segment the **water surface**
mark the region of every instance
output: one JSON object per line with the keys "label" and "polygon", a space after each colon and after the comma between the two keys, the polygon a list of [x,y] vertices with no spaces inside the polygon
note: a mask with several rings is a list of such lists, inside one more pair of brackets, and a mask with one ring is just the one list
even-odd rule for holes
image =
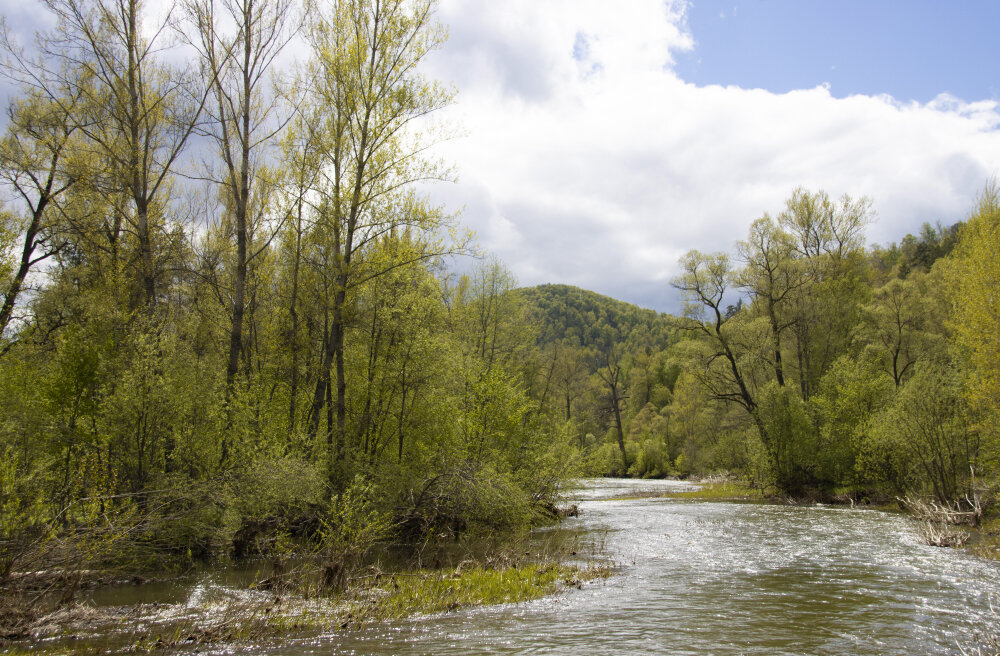
{"label": "water surface", "polygon": [[997,622],[989,607],[991,594],[1000,599],[999,566],[956,550],[929,547],[920,543],[912,521],[901,515],[842,508],[703,502],[649,498],[656,491],[685,484],[667,481],[600,481],[592,481],[573,493],[582,515],[538,534],[543,540],[558,532],[578,543],[580,552],[601,551],[616,562],[616,575],[536,602],[465,610],[383,625],[263,650],[269,654],[585,654],[589,656],[630,653],[704,654],[951,654],[975,644],[976,633]]}

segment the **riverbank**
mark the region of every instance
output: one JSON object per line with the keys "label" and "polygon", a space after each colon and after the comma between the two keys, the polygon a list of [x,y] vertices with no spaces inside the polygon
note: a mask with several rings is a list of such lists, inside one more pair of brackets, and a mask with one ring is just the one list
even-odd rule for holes
{"label": "riverbank", "polygon": [[[853,512],[843,507],[768,502],[740,485],[718,485],[709,493],[691,494],[691,482],[596,479],[582,482],[569,498],[579,504],[580,516],[536,530],[516,545],[475,556],[462,544],[446,541],[429,545],[420,558],[426,566],[390,567],[390,558],[354,569],[345,589],[336,594],[319,590],[320,564],[291,561],[276,573],[266,561],[241,586],[218,574],[191,580],[168,601],[120,602],[94,601],[65,607],[48,638],[19,642],[14,654],[193,653],[252,653],[261,656],[300,656],[307,653],[423,654],[524,653],[682,653],[697,644],[702,653],[730,653],[734,644],[748,653],[954,654],[956,643],[973,648],[994,620],[989,605],[1000,575],[995,565],[953,549],[933,549],[921,543],[916,524],[901,513]],[[129,588],[150,592],[160,581]]]}
{"label": "riverbank", "polygon": [[125,651],[144,652],[217,646],[235,648],[317,636],[340,630],[355,630],[370,624],[398,620],[415,615],[449,612],[470,607],[521,603],[584,585],[588,582],[609,576],[612,569],[606,564],[572,564],[545,559],[529,562],[529,555],[516,562],[508,555],[490,560],[465,560],[454,567],[418,568],[385,572],[375,564],[358,573],[342,592],[324,595],[316,578],[305,580],[306,571],[292,572],[276,579],[273,574],[241,589],[217,584],[208,578],[192,587],[185,598],[174,603],[154,602],[96,606],[86,601],[57,605],[46,612],[33,615],[6,613],[0,643],[6,654],[98,654]]}

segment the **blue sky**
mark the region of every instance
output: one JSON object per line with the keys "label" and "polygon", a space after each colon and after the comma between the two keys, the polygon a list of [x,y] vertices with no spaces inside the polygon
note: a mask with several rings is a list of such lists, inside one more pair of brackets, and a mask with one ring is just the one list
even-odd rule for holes
{"label": "blue sky", "polygon": [[996,38],[1000,20],[1000,2],[967,0],[775,0],[711,1],[693,0],[687,9],[687,23],[694,39],[694,49],[679,56],[675,70],[681,78],[699,85],[714,84],[764,88],[779,93],[828,83],[832,96],[840,98],[853,94],[889,94],[898,100],[927,102],[945,92],[967,101],[997,98],[1000,93],[1000,39]]}

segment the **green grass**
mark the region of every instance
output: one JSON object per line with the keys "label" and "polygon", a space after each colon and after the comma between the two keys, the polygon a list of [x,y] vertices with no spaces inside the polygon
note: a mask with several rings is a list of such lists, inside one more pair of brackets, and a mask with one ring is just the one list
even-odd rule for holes
{"label": "green grass", "polygon": [[609,576],[612,568],[604,565],[575,566],[552,563],[531,563],[498,568],[484,567],[480,564],[464,567],[420,571],[389,576],[377,585],[350,594],[354,599],[347,604],[348,612],[339,623],[342,628],[359,627],[368,622],[399,619],[418,614],[430,614],[453,611],[468,607],[525,602],[547,596],[566,588],[579,587],[586,581]]}
{"label": "green grass", "polygon": [[699,489],[666,493],[663,497],[675,499],[708,500],[764,500],[766,497],[760,489],[754,488],[743,482],[733,481],[703,483]]}
{"label": "green grass", "polygon": [[464,570],[447,570],[397,577],[389,588],[385,606],[390,617],[400,617],[417,613],[433,613],[452,610],[462,607],[524,602],[552,594],[562,587],[576,585],[583,581],[610,574],[608,568],[586,568],[548,563],[550,564],[529,564],[499,569],[484,568],[478,565]]}

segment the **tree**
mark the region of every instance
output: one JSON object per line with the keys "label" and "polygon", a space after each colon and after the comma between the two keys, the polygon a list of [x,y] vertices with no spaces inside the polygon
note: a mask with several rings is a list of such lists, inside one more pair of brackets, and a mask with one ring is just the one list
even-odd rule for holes
{"label": "tree", "polygon": [[785,331],[794,325],[796,318],[788,309],[793,295],[800,291],[808,282],[806,271],[794,257],[795,245],[791,235],[781,230],[775,221],[767,214],[753,223],[747,240],[739,242],[737,248],[745,266],[739,277],[739,285],[747,290],[757,309],[767,317],[773,346],[773,364],[775,379],[780,387],[786,385],[782,355],[782,337]]}
{"label": "tree", "polygon": [[779,225],[792,235],[795,251],[801,262],[808,284],[791,298],[793,323],[800,392],[803,399],[808,399],[816,390],[819,380],[832,363],[849,346],[851,330],[857,321],[861,305],[867,301],[870,290],[865,274],[866,261],[863,253],[864,229],[874,218],[871,200],[865,197],[855,200],[846,194],[838,201],[832,201],[824,191],[810,192],[800,187],[793,191],[778,219]]}
{"label": "tree", "polygon": [[917,362],[928,354],[941,339],[932,328],[936,321],[927,287],[931,283],[926,275],[916,271],[905,280],[895,278],[874,291],[873,301],[862,308],[861,320],[855,329],[855,338],[869,353],[873,354],[882,367],[892,378],[897,389],[901,387]]}
{"label": "tree", "polygon": [[598,369],[596,374],[603,386],[606,409],[614,418],[614,426],[621,457],[623,473],[627,473],[630,465],[626,448],[622,417],[623,407],[629,396],[626,392],[625,386],[628,376],[628,371],[624,368],[619,351],[619,347],[615,344],[607,344],[600,354],[602,364]]}
{"label": "tree", "polygon": [[121,221],[135,236],[139,252],[137,269],[139,288],[133,305],[153,310],[157,301],[157,285],[163,266],[155,252],[166,195],[176,162],[197,124],[204,99],[189,72],[164,63],[162,39],[171,19],[168,15],[147,40],[144,36],[142,0],[46,0],[45,5],[59,19],[54,33],[39,35],[40,61],[31,61],[7,42],[7,49],[13,56],[10,63],[11,75],[50,101],[61,104],[61,109],[77,129],[86,135],[86,143],[107,171],[94,182],[111,193],[123,193],[130,201],[127,207],[114,205]]}
{"label": "tree", "polygon": [[916,366],[912,377],[906,382],[886,409],[877,417],[873,430],[873,443],[887,451],[896,471],[897,483],[905,491],[929,489],[938,501],[947,505],[964,496],[972,498],[970,473],[974,473],[979,456],[980,444],[979,434],[970,424],[967,402],[963,397],[960,375],[951,362],[921,362]]}
{"label": "tree", "polygon": [[264,2],[252,0],[186,0],[185,7],[195,30],[189,41],[198,49],[203,75],[210,81],[209,90],[212,102],[207,105],[208,131],[218,149],[221,162],[219,171],[209,173],[209,178],[220,187],[226,218],[231,218],[231,232],[235,245],[235,261],[232,268],[229,343],[226,371],[228,400],[232,397],[244,347],[244,316],[247,304],[248,271],[251,261],[263,253],[271,239],[263,239],[256,252],[250,252],[255,228],[266,218],[268,187],[262,177],[263,153],[285,126],[288,117],[276,116],[275,106],[278,98],[267,90],[276,60],[297,30],[296,15],[291,0]]}
{"label": "tree", "polygon": [[24,209],[22,214],[5,214],[3,219],[6,224],[0,231],[7,236],[10,246],[5,245],[2,252],[12,252],[15,242],[21,245],[20,251],[9,271],[0,279],[3,302],[0,308],[0,338],[10,323],[15,305],[32,267],[57,253],[63,245],[59,235],[58,208],[54,206],[63,194],[85,175],[74,151],[74,136],[76,129],[67,113],[74,109],[75,103],[71,100],[49,102],[35,93],[23,100],[13,103],[8,112],[9,121],[6,136],[0,144],[0,178],[12,190]]}
{"label": "tree", "polygon": [[1000,246],[1000,187],[996,180],[992,180],[985,187],[954,251],[954,260],[945,268],[952,302],[950,327],[954,334],[954,341],[960,349],[968,375],[967,390],[968,398],[978,415],[980,427],[991,449],[995,451],[1000,443],[1000,433],[996,430],[1000,423],[1000,333],[1000,305],[997,301],[997,291],[1000,287],[1000,262],[996,255]]}
{"label": "tree", "polygon": [[[425,158],[426,140],[416,132],[417,122],[449,103],[451,94],[439,85],[427,82],[417,71],[418,64],[443,41],[444,33],[432,18],[434,3],[429,0],[410,1],[340,0],[310,25],[309,35],[317,66],[313,99],[323,107],[327,118],[322,129],[323,146],[319,159],[319,178],[314,191],[315,235],[319,246],[316,266],[322,277],[326,323],[322,362],[310,413],[309,434],[316,435],[324,406],[336,412],[327,417],[327,450],[331,475],[346,437],[347,383],[344,366],[345,338],[348,320],[349,295],[354,288],[401,264],[435,257],[448,249],[437,234],[449,225],[450,218],[415,195],[411,188],[415,182],[443,177],[442,168]],[[390,262],[365,257],[366,250],[375,246],[383,237],[408,233],[414,247],[406,259]]]}
{"label": "tree", "polygon": [[756,419],[757,404],[726,325],[739,315],[730,316],[724,311],[723,306],[734,275],[727,256],[723,254],[703,254],[697,251],[690,251],[681,260],[682,274],[670,283],[683,294],[685,301],[685,314],[691,321],[688,328],[702,334],[709,345],[709,367],[721,357],[723,366],[714,370],[720,374],[719,379],[702,378],[717,399],[738,404]]}

